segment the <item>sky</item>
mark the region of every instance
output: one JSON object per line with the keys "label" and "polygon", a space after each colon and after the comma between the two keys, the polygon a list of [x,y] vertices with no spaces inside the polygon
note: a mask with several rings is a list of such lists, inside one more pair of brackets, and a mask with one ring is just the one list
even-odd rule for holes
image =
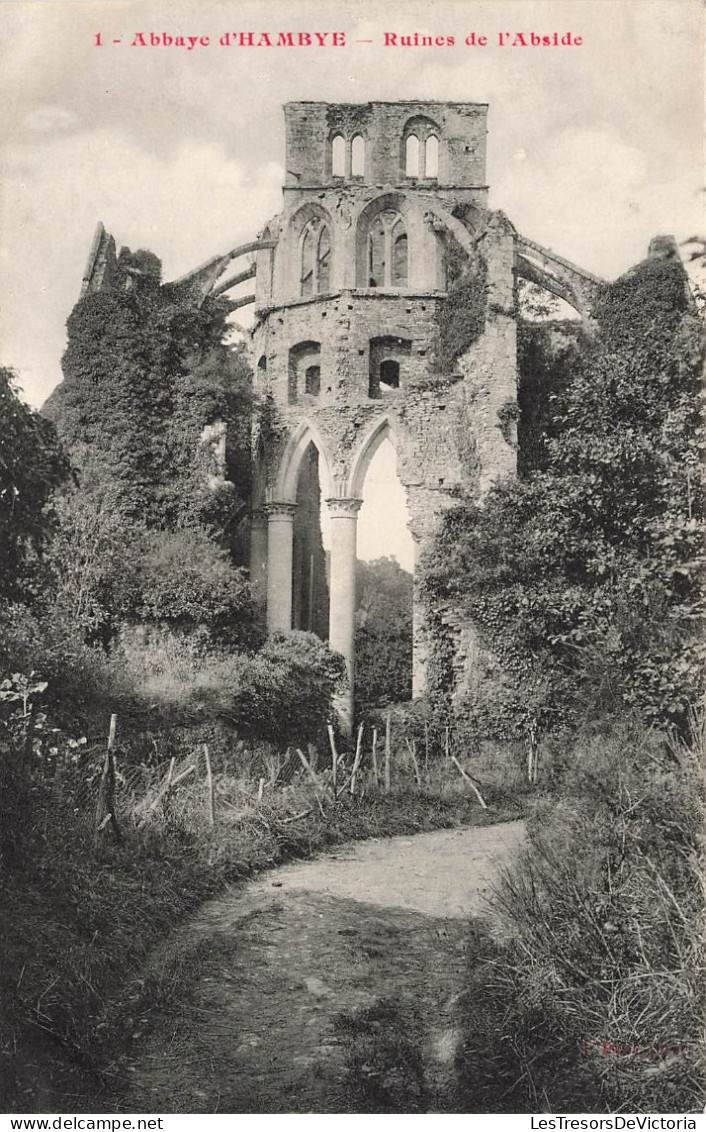
{"label": "sky", "polygon": [[[60,380],[66,320],[76,300],[96,223],[101,220],[120,244],[148,248],[161,257],[168,280],[253,236],[281,206],[284,102],[292,100],[358,101],[413,98],[489,102],[488,173],[491,207],[503,209],[523,235],[540,242],[602,277],[613,278],[644,257],[651,236],[670,232],[681,240],[703,232],[703,12],[701,0],[435,0],[310,2],[293,0],[0,0],[0,103],[5,109],[0,130],[0,268],[1,272],[0,363],[16,370],[27,402],[38,407]],[[225,31],[345,31],[346,48],[222,48],[217,41]],[[581,36],[581,47],[499,47],[499,31]],[[209,47],[130,46],[136,33],[211,36]],[[455,36],[454,47],[384,47],[384,33]],[[488,47],[464,46],[470,32],[489,37]]]}

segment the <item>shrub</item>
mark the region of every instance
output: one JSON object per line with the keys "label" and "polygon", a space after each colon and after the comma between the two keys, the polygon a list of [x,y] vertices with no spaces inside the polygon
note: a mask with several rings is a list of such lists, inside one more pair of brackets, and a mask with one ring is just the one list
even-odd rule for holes
{"label": "shrub", "polygon": [[256,736],[286,745],[314,741],[332,715],[334,694],[345,674],[344,661],[313,634],[298,632],[287,634],[272,634],[257,653],[213,661],[193,690],[191,702],[230,720],[243,735]]}
{"label": "shrub", "polygon": [[702,909],[700,870],[703,786],[695,752],[629,725],[614,735],[584,737],[570,752],[554,752],[557,799],[539,803],[529,824],[529,851],[499,886],[495,900],[503,920],[505,944],[485,949],[485,958],[469,972],[470,1014],[459,1068],[466,1092],[483,1111],[523,1112],[547,1106],[550,1111],[692,1111],[704,1105],[700,1047],[704,1003]]}
{"label": "shrub", "polygon": [[50,529],[50,522],[45,507],[53,490],[69,475],[69,463],[58,442],[53,425],[28,408],[18,397],[13,371],[0,366],[0,435],[2,439],[2,456],[0,460],[0,599],[16,600],[26,594],[29,577],[28,570],[36,555],[41,552]]}
{"label": "shrub", "polygon": [[192,528],[174,531],[154,531],[145,533],[133,566],[135,595],[123,615],[130,621],[159,627],[184,635],[198,634],[203,640],[217,646],[239,646],[255,644],[254,608],[245,571],[234,566],[225,551],[221,550],[204,531]]}
{"label": "shrub", "polygon": [[637,711],[654,724],[685,726],[688,714],[700,698],[705,650],[697,630],[703,611],[703,500],[699,471],[704,445],[701,398],[702,329],[689,302],[683,267],[672,260],[649,260],[601,291],[596,307],[596,340],[561,354],[561,382],[554,365],[545,380],[545,411],[524,425],[533,453],[518,481],[495,485],[481,505],[469,495],[446,513],[440,538],[426,562],[426,582],[431,602],[462,608],[517,690],[520,712],[530,710],[541,727],[572,724],[586,716]]}

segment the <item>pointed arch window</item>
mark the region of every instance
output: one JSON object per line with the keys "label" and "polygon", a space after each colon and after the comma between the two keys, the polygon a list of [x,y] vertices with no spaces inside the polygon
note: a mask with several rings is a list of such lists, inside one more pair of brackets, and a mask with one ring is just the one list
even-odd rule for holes
{"label": "pointed arch window", "polygon": [[357,135],[353,137],[351,145],[351,173],[353,177],[363,177],[365,170],[365,143],[362,135]]}
{"label": "pointed arch window", "polygon": [[384,210],[372,223],[368,237],[368,287],[406,287],[408,279],[408,246],[406,229],[401,215],[394,210]]}
{"label": "pointed arch window", "polygon": [[438,178],[439,160],[439,138],[432,134],[427,139],[425,145],[425,162],[424,177],[434,179]]}
{"label": "pointed arch window", "polygon": [[345,166],[346,148],[345,139],[339,134],[333,137],[331,144],[331,173],[333,177],[345,177]]}
{"label": "pointed arch window", "polygon": [[420,142],[416,135],[413,134],[407,137],[405,145],[405,172],[408,177],[419,177]]}
{"label": "pointed arch window", "polygon": [[330,255],[331,247],[329,226],[318,218],[314,218],[304,229],[301,239],[301,280],[300,291],[302,298],[328,291],[330,287]]}

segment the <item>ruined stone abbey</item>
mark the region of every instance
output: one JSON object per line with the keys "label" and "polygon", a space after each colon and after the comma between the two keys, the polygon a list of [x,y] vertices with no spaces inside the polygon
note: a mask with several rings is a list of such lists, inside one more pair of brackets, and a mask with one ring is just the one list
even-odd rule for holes
{"label": "ruined stone abbey", "polygon": [[[254,482],[251,530],[251,579],[266,601],[270,630],[315,629],[345,657],[351,681],[343,715],[352,711],[355,612],[356,530],[367,470],[380,444],[389,437],[396,449],[398,474],[404,488],[416,557],[422,555],[459,486],[481,497],[495,479],[514,474],[516,462],[517,370],[516,331],[518,278],[526,278],[558,296],[585,317],[598,279],[518,234],[507,216],[486,206],[486,104],[410,101],[366,104],[289,103],[285,108],[286,142],[283,210],[251,241],[213,259],[184,278],[198,299],[220,295],[233,309],[253,304],[252,358],[256,387],[266,408],[253,436]],[[423,692],[428,648],[427,613],[417,584],[414,608],[414,694]],[[85,288],[100,287],[107,264],[109,237],[100,229],[87,268]],[[329,564],[316,549],[319,497],[326,501],[332,534]],[[254,277],[254,292],[234,298],[232,289]],[[327,571],[328,611],[316,598]],[[242,269],[231,275],[228,269],[240,259]]]}

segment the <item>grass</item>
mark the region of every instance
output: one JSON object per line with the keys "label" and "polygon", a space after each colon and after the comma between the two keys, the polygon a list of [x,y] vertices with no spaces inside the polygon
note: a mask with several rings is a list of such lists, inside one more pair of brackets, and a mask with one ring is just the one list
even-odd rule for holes
{"label": "grass", "polygon": [[[139,981],[148,957],[189,913],[228,883],[240,881],[288,858],[304,857],[342,841],[501,820],[518,816],[521,808],[503,791],[488,791],[489,811],[483,811],[459,778],[450,778],[439,766],[430,768],[430,780],[419,790],[407,768],[397,767],[393,791],[387,795],[368,785],[363,797],[345,791],[337,801],[319,794],[300,770],[282,787],[273,784],[282,774],[282,761],[270,751],[229,750],[224,743],[213,752],[217,824],[210,828],[204,768],[177,788],[168,803],[153,807],[167,767],[163,760],[153,767],[129,764],[129,752],[122,752],[117,805],[124,841],[117,845],[108,828],[93,849],[96,777],[77,767],[32,784],[12,836],[5,843],[6,873],[1,897],[0,992],[2,998],[0,1106],[5,1112],[96,1111],[111,1090],[116,1059],[138,1023],[156,1003],[167,1003],[180,984],[180,955],[173,954],[158,971]],[[188,745],[181,749],[183,767],[193,756]],[[262,800],[256,798],[261,778],[265,779]]]}
{"label": "grass", "polygon": [[466,988],[467,1009],[464,1042],[457,1061],[463,1095],[484,1112],[701,1112],[706,1096],[703,1053],[704,963],[702,860],[702,782],[698,752],[653,734],[626,730],[623,734],[579,738],[564,765],[555,768],[556,794],[535,807],[528,821],[529,849],[499,884],[494,903],[505,928],[498,940],[474,934]]}

